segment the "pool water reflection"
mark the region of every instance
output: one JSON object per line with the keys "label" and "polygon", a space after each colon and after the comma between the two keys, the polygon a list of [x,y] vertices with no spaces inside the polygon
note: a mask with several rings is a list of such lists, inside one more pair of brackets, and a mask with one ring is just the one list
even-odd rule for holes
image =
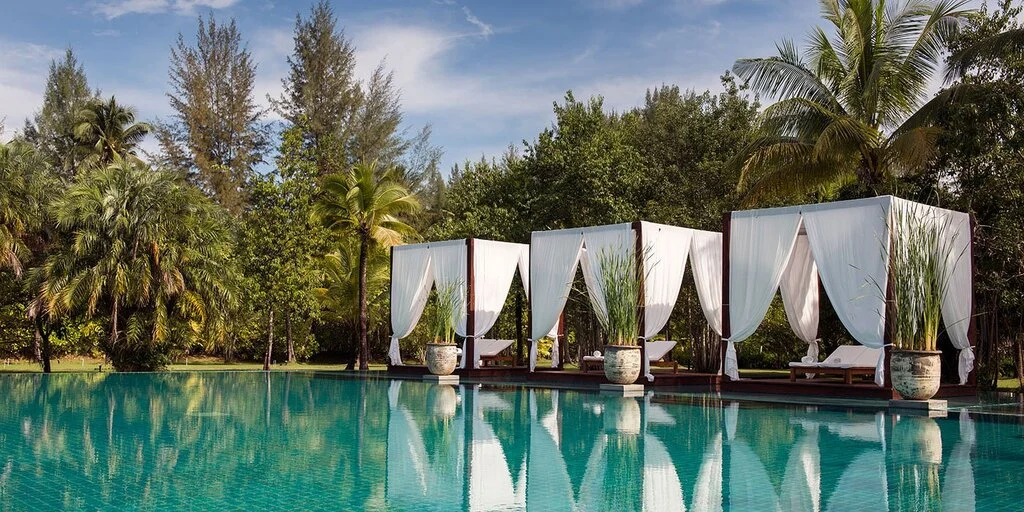
{"label": "pool water reflection", "polygon": [[441,386],[409,381],[353,380],[280,373],[178,373],[141,375],[0,375],[0,394],[6,402],[0,414],[0,510],[235,510],[664,510],[668,511],[783,510],[1020,510],[1024,486],[1024,441],[1017,417],[1008,422],[956,412],[946,419],[767,406],[696,397],[679,404],[560,390],[479,385]]}

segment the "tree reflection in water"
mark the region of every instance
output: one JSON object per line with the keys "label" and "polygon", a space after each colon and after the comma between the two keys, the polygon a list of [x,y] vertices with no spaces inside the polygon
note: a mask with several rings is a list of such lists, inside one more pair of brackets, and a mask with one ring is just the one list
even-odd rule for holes
{"label": "tree reflection in water", "polygon": [[986,494],[975,490],[975,482],[1017,486],[1024,471],[989,471],[975,459],[981,454],[993,456],[1011,445],[1004,430],[1015,426],[976,421],[967,414],[941,419],[737,404],[710,397],[665,404],[651,397],[626,398],[559,390],[485,385],[439,386],[410,381],[354,380],[285,373],[176,373],[172,374],[16,375],[0,377],[0,396],[6,397],[0,432],[0,509],[207,509],[211,508],[393,510],[791,510],[980,509]]}

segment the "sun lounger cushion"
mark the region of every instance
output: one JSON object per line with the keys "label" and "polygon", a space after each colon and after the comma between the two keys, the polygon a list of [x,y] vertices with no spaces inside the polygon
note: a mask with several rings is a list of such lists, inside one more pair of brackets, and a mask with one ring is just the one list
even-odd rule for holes
{"label": "sun lounger cushion", "polygon": [[513,340],[483,339],[477,339],[475,345],[476,349],[481,357],[491,357],[496,356],[501,352],[509,347],[513,344]]}

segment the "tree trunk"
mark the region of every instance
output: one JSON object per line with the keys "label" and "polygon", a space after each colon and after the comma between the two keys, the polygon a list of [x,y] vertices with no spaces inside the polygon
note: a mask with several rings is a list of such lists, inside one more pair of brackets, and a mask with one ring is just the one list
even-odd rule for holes
{"label": "tree trunk", "polygon": [[264,364],[263,371],[269,371],[270,367],[273,347],[274,327],[274,311],[272,307],[269,311],[268,332],[268,337],[267,348],[264,360]]}
{"label": "tree trunk", "polygon": [[361,371],[368,370],[368,363],[369,355],[367,335],[368,320],[367,315],[367,297],[366,297],[368,254],[370,241],[368,232],[364,231],[360,234],[361,238],[359,262],[359,324],[360,356],[359,367]]}
{"label": "tree trunk", "polygon": [[291,310],[287,309],[285,319],[287,343],[288,363],[293,365],[296,361],[294,347],[293,337],[292,333]]}
{"label": "tree trunk", "polygon": [[358,327],[347,330],[350,340],[350,345],[351,349],[349,353],[350,357],[345,370],[355,370],[359,358],[358,354],[360,349],[358,343]]}
{"label": "tree trunk", "polygon": [[35,324],[34,345],[34,355],[36,361],[42,363],[43,361],[42,357],[41,340],[42,336],[40,330],[39,321],[37,317]]}
{"label": "tree trunk", "polygon": [[38,359],[41,363],[43,373],[51,373],[51,360],[50,332],[46,330],[42,319],[38,316],[35,320],[35,337],[36,351]]}
{"label": "tree trunk", "polygon": [[118,329],[119,313],[119,301],[116,297],[113,302],[112,310],[110,339],[111,351],[116,346],[119,335]]}

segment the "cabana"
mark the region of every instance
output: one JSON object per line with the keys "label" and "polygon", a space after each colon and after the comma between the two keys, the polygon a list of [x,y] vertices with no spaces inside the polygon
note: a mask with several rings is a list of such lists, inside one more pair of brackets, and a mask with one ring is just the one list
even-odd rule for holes
{"label": "cabana", "polygon": [[503,307],[517,268],[524,284],[528,282],[529,250],[528,245],[469,238],[465,239],[394,246],[391,250],[391,274],[390,278],[392,335],[389,350],[389,361],[392,366],[402,366],[399,340],[409,335],[418,323],[433,285],[456,286],[461,290],[458,295],[459,305],[456,309],[455,330],[457,335],[464,338],[460,368],[465,368],[466,359],[475,361],[471,368],[480,367],[480,355],[475,349],[475,339],[485,335],[493,326]]}
{"label": "cabana", "polygon": [[[699,300],[705,316],[712,329],[720,335],[722,234],[647,222],[635,222],[601,226],[533,232],[531,236],[530,260],[530,371],[536,368],[537,341],[550,333],[557,324],[564,308],[578,267],[582,269],[589,298],[595,313],[602,319],[606,314],[604,294],[600,280],[601,270],[598,255],[605,251],[632,256],[643,262],[644,283],[639,311],[641,338],[645,341],[654,337],[666,326],[677,299],[688,259],[691,263]],[[650,382],[654,379],[646,352],[646,343],[641,343],[641,357],[644,362],[643,373]],[[558,366],[558,350],[553,350],[552,366]]]}
{"label": "cabana", "polygon": [[958,373],[960,385],[973,383],[973,306],[972,223],[968,214],[933,207],[890,196],[867,199],[732,212],[724,218],[724,260],[727,264],[723,280],[723,348],[724,374],[734,381],[739,378],[735,345],[751,336],[761,323],[777,291],[781,293],[789,323],[798,337],[808,344],[808,360],[818,358],[819,284],[828,296],[841,322],[856,341],[865,346],[882,350],[875,364],[874,380],[879,387],[891,388],[887,370],[891,340],[886,318],[893,303],[889,282],[890,263],[888,255],[892,236],[901,236],[900,232],[891,233],[893,212],[906,211],[924,221],[943,225],[945,268],[949,286],[942,307],[943,322],[952,345],[958,350]]}

